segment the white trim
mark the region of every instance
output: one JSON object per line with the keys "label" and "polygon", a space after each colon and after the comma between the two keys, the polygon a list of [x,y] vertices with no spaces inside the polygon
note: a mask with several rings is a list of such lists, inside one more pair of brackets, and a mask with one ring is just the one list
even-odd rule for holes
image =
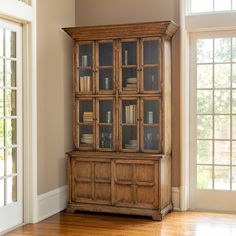
{"label": "white trim", "polygon": [[174,211],[180,211],[180,188],[178,187],[172,187],[172,197],[173,207]]}
{"label": "white trim", "polygon": [[62,186],[64,187],[61,187],[51,191],[38,196],[38,213],[37,222],[41,221],[65,209],[66,208],[67,200],[67,186]]}

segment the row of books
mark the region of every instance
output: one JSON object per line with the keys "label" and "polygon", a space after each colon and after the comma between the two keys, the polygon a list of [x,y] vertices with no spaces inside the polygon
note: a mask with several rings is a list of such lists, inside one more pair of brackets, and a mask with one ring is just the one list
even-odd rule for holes
{"label": "row of books", "polygon": [[91,81],[90,76],[81,76],[80,79],[80,92],[90,92],[91,90]]}
{"label": "row of books", "polygon": [[86,122],[84,123],[88,122],[92,122],[93,120],[93,112],[84,112],[83,115],[83,122]]}
{"label": "row of books", "polygon": [[125,106],[125,118],[126,124],[135,124],[136,122],[136,105],[127,105],[129,106]]}

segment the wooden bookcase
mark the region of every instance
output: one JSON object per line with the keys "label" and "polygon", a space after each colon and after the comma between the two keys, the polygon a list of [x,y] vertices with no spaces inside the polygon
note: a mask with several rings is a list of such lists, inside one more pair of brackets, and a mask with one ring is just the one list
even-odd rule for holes
{"label": "wooden bookcase", "polygon": [[165,214],[172,210],[171,191],[171,39],[177,30],[177,26],[171,21],[118,25],[83,27],[67,28],[63,29],[70,35],[74,42],[73,57],[73,68],[74,74],[73,89],[74,125],[74,150],[68,153],[68,182],[69,199],[67,210],[72,212],[76,210],[141,215],[150,216],[156,220],[161,220]]}

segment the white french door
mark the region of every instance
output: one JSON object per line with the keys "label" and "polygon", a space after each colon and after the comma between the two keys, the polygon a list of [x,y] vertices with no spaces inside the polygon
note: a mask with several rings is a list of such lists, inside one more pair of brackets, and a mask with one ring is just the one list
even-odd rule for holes
{"label": "white french door", "polygon": [[227,211],[236,211],[236,32],[216,32],[212,33],[195,33],[191,35],[190,40],[190,143],[190,208],[195,209],[201,209]]}
{"label": "white french door", "polygon": [[23,222],[23,170],[22,147],[22,29],[21,25],[16,24],[1,20],[0,21],[0,233]]}

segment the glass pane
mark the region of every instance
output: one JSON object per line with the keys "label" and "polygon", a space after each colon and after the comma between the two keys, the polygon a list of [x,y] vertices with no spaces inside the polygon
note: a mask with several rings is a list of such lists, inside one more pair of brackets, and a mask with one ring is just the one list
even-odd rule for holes
{"label": "glass pane", "polygon": [[215,139],[230,139],[230,116],[224,115],[218,115],[220,116],[215,116]]}
{"label": "glass pane", "polygon": [[111,69],[99,69],[99,90],[112,90],[113,88],[113,70]]}
{"label": "glass pane", "polygon": [[5,115],[8,116],[16,116],[16,90],[14,90],[6,89],[5,92]]}
{"label": "glass pane", "polygon": [[91,92],[93,87],[92,72],[92,70],[84,70],[80,69],[79,72],[79,91],[85,93],[83,92],[87,93],[85,92]]}
{"label": "glass pane", "polygon": [[136,67],[134,68],[123,68],[122,71],[122,86],[124,91],[137,91],[137,69]]}
{"label": "glass pane", "polygon": [[[198,39],[197,42],[197,62],[200,63],[212,63],[213,61],[213,39]],[[206,0],[202,0],[204,1],[203,6],[205,6],[207,5],[207,1]],[[199,0],[197,0],[197,1],[200,6],[199,1]]]}
{"label": "glass pane", "polygon": [[224,1],[220,0],[214,0],[214,10],[217,11],[231,10],[231,0],[222,0]]}
{"label": "glass pane", "polygon": [[122,45],[122,65],[136,65],[137,63],[137,43],[135,42],[123,42]]}
{"label": "glass pane", "polygon": [[197,168],[197,188],[200,189],[212,189],[213,186],[212,181],[212,166],[204,166],[198,165]]}
{"label": "glass pane", "polygon": [[234,113],[235,115],[236,111],[236,90],[232,90],[232,113]]}
{"label": "glass pane", "polygon": [[7,119],[5,120],[6,122],[6,145],[8,146],[12,145],[16,145],[17,138],[16,127],[16,123],[17,125],[16,119]]}
{"label": "glass pane", "polygon": [[99,103],[99,122],[102,123],[113,123],[113,100],[100,100]]}
{"label": "glass pane", "polygon": [[79,66],[82,67],[89,67],[87,66],[91,67],[92,65],[92,55],[93,57],[92,50],[92,44],[83,44],[85,45],[80,45],[79,48]]}
{"label": "glass pane", "polygon": [[211,139],[212,137],[212,116],[200,116],[200,114],[197,118],[197,137],[200,139]]}
{"label": "glass pane", "polygon": [[4,119],[0,119],[0,147],[4,147],[5,143],[4,142],[4,130],[5,124]]}
{"label": "glass pane", "polygon": [[99,66],[112,66],[113,64],[113,43],[99,43]]}
{"label": "glass pane", "polygon": [[144,149],[149,150],[160,150],[160,128],[158,126],[154,126],[150,127],[151,126],[145,126],[144,129]]}
{"label": "glass pane", "polygon": [[3,206],[4,206],[4,180],[2,180],[4,179],[0,180],[0,207]]}
{"label": "glass pane", "polygon": [[230,96],[231,98],[230,90],[215,90],[214,102],[215,104],[215,113],[228,114],[230,113]]}
{"label": "glass pane", "polygon": [[144,104],[143,111],[144,109],[143,119],[145,124],[159,124],[160,122],[160,100],[144,100]]}
{"label": "glass pane", "polygon": [[144,90],[146,91],[161,90],[160,85],[160,73],[159,68],[155,67],[147,67],[145,68],[144,69]]}
{"label": "glass pane", "polygon": [[197,68],[197,88],[212,88],[213,86],[213,66],[211,65],[198,65]]}
{"label": "glass pane", "polygon": [[[236,88],[236,64],[232,64],[232,87],[235,88]],[[236,49],[235,50],[236,52]]]}
{"label": "glass pane", "polygon": [[122,129],[122,148],[125,149],[137,149],[138,145],[137,140],[137,127],[135,126],[123,126]]}
{"label": "glass pane", "polygon": [[230,167],[219,166],[215,166],[215,171],[214,184],[214,188],[220,190],[230,190]]}
{"label": "glass pane", "polygon": [[16,87],[16,61],[14,61],[6,60],[6,67],[5,76],[6,74],[5,81],[5,86],[8,87]]}
{"label": "glass pane", "polygon": [[236,167],[233,167],[232,170],[232,189],[235,190],[236,190]]}
{"label": "glass pane", "polygon": [[[215,62],[230,62],[231,58],[231,38],[216,38],[215,41]],[[225,2],[225,0],[224,0],[224,4]]]}
{"label": "glass pane", "polygon": [[198,90],[197,93],[197,113],[212,113],[212,103],[213,105],[212,96],[212,92],[213,94],[212,90]]}
{"label": "glass pane", "polygon": [[229,166],[230,162],[230,142],[228,141],[215,141],[215,159],[214,163],[217,164],[228,164]]}
{"label": "glass pane", "polygon": [[232,138],[235,139],[236,139],[236,115],[233,115],[232,118]]}
{"label": "glass pane", "polygon": [[82,123],[86,123],[93,122],[93,101],[91,100],[80,100],[79,103],[79,110],[78,108],[79,114],[79,122]]}
{"label": "glass pane", "polygon": [[198,139],[197,144],[197,164],[211,164],[213,159],[212,152],[213,148],[212,147],[212,141],[199,141]]}
{"label": "glass pane", "polygon": [[4,85],[4,60],[2,59],[0,59],[0,87],[3,87]]}
{"label": "glass pane", "polygon": [[136,118],[137,110],[137,101],[135,100],[123,100],[122,103],[122,123],[125,124],[136,124],[136,122],[137,116]]}
{"label": "glass pane", "polygon": [[80,142],[79,147],[91,148],[93,147],[94,139],[93,130],[93,126],[91,125],[80,125],[79,128],[79,138]]}
{"label": "glass pane", "polygon": [[236,165],[236,141],[232,141],[232,164],[235,165]]}
{"label": "glass pane", "polygon": [[[232,61],[235,62],[236,62],[236,38],[232,38]],[[236,4],[236,0],[232,0],[235,1],[235,5]]]}
{"label": "glass pane", "polygon": [[3,56],[4,54],[4,29],[2,28],[0,28],[0,56]]}
{"label": "glass pane", "polygon": [[0,177],[3,177],[4,175],[4,149],[0,149]]}
{"label": "glass pane", "polygon": [[215,89],[216,88],[230,88],[231,84],[231,69],[230,64],[218,64],[216,65],[215,66],[214,84]]}
{"label": "glass pane", "polygon": [[144,55],[143,62],[144,60],[144,65],[149,64],[159,64],[160,52],[160,41],[158,40],[152,40],[150,41],[144,41],[143,43],[144,51]]}
{"label": "glass pane", "polygon": [[3,117],[4,115],[4,90],[2,89],[0,89],[0,117]]}
{"label": "glass pane", "polygon": [[99,148],[105,148],[112,149],[113,147],[113,126],[99,126]]}
{"label": "glass pane", "polygon": [[7,175],[9,175],[17,173],[17,152],[16,148],[11,148],[13,149],[6,149],[6,169]]}
{"label": "glass pane", "polygon": [[12,31],[6,29],[5,32],[5,48],[6,52],[5,53],[6,57],[16,58],[16,32],[12,32]]}
{"label": "glass pane", "polygon": [[17,201],[17,178],[15,175],[14,177],[9,178],[8,177],[6,181],[7,183],[7,204],[9,204]]}

